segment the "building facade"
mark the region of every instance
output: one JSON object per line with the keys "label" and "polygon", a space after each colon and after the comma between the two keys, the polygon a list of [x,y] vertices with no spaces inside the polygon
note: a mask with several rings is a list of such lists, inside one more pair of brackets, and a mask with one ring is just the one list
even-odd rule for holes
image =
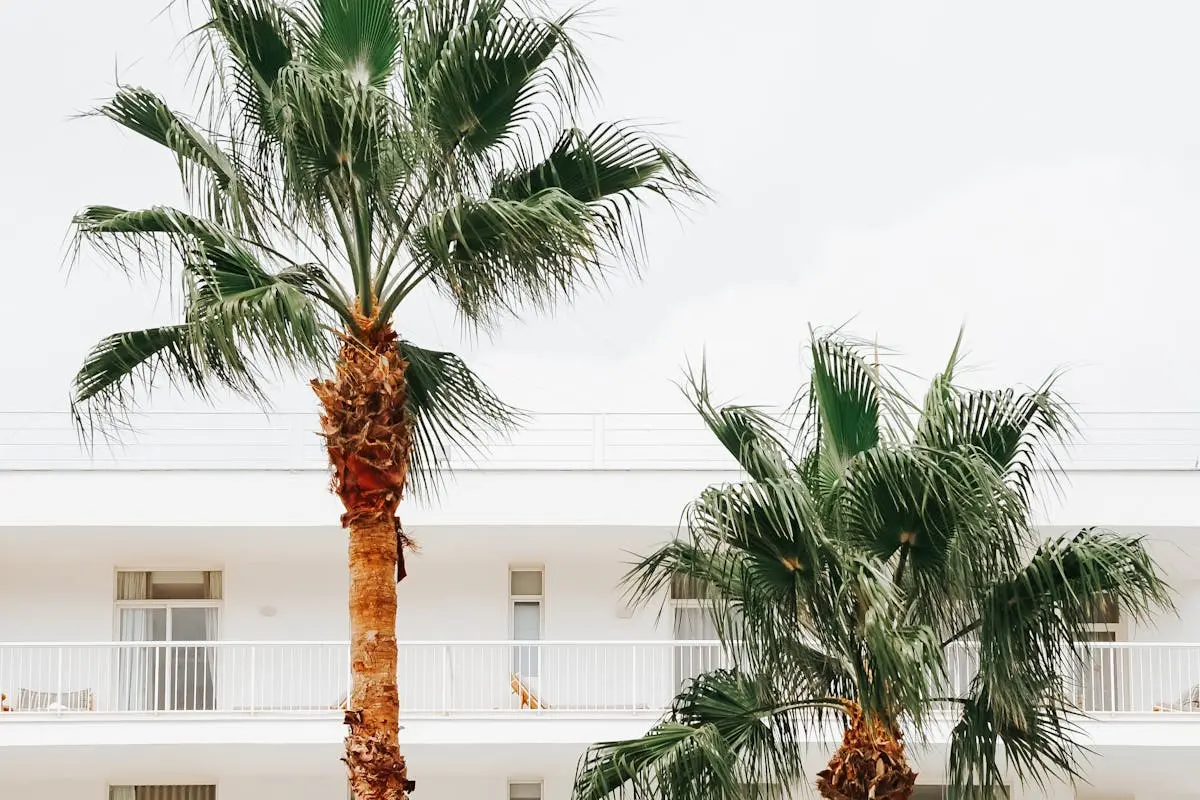
{"label": "building facade", "polygon": [[[340,756],[348,681],[345,542],[311,414],[149,413],[133,419],[138,434],[116,448],[83,452],[63,415],[0,413],[0,693],[0,797],[48,800],[341,800],[347,795]],[[682,681],[721,660],[704,608],[683,586],[650,608],[630,608],[618,586],[630,559],[674,535],[684,505],[708,484],[737,477],[718,447],[691,416],[669,414],[541,415],[510,443],[495,446],[479,464],[462,463],[438,497],[406,504],[405,527],[420,546],[399,589],[401,739],[419,800],[566,800],[580,753],[593,741],[636,736],[653,724]],[[1200,414],[1094,414],[1084,416],[1084,444],[1065,454],[1066,481],[1042,497],[1041,520],[1048,533],[1090,524],[1145,533],[1178,595],[1179,614],[1142,625],[1099,613],[1076,700],[1092,716],[1082,725],[1091,756],[1085,785],[1013,789],[1011,796],[1104,799],[1200,797],[1193,774],[1200,751],[1200,505]],[[912,745],[924,796],[935,796],[947,753],[938,737]],[[811,769],[819,769],[833,749],[833,735],[811,745]],[[970,677],[966,653],[955,680]]]}

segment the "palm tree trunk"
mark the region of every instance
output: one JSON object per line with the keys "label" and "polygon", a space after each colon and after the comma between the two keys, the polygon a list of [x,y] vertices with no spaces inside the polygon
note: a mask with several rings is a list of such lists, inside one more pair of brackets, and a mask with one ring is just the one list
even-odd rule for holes
{"label": "palm tree trunk", "polygon": [[827,768],[818,773],[817,788],[821,797],[827,800],[910,800],[917,775],[908,766],[902,733],[897,726],[877,720],[867,720],[856,704],[846,703],[851,724],[844,735],[842,744],[831,759]]}
{"label": "palm tree trunk", "polygon": [[370,320],[360,320],[361,328],[372,332],[360,339],[348,339],[341,349],[335,380],[311,383],[323,407],[322,430],[333,471],[333,488],[346,509],[340,520],[349,533],[351,671],[353,683],[345,714],[348,730],[345,758],[352,791],[357,800],[404,800],[408,784],[406,763],[399,749],[396,622],[397,602],[395,582],[400,540],[396,513],[407,477],[413,425],[407,413],[405,373],[407,366],[396,349],[396,336],[389,327],[373,331]]}

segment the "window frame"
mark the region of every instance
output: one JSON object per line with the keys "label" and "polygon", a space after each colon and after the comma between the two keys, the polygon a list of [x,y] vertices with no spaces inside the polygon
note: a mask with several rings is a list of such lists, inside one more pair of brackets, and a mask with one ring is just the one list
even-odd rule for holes
{"label": "window frame", "polygon": [[[171,609],[176,608],[212,608],[217,610],[217,638],[212,641],[219,641],[224,624],[224,591],[220,599],[161,599],[119,600],[118,595],[119,574],[126,572],[220,572],[224,582],[225,572],[224,568],[190,568],[186,569],[175,566],[167,568],[159,567],[135,567],[122,566],[114,569],[112,584],[113,612],[112,627],[112,641],[116,643],[121,641],[121,610],[130,608],[145,609],[165,609],[165,621],[166,637],[163,641],[168,643],[172,642],[171,635],[172,620]],[[115,784],[121,786],[131,784]]]}
{"label": "window frame", "polygon": [[[545,782],[543,778],[525,777],[509,777],[506,782],[506,791],[505,796],[506,800],[514,800],[512,796],[512,787],[515,785],[528,784],[535,784],[538,788],[538,800],[545,800]],[[543,592],[545,587],[543,583]]]}

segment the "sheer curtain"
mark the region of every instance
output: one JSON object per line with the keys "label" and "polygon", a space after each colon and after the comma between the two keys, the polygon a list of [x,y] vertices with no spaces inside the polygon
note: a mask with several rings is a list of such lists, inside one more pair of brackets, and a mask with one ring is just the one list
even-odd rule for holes
{"label": "sheer curtain", "polygon": [[[717,628],[712,609],[702,605],[676,606],[674,610],[673,631],[674,638],[678,641],[713,641],[717,639]],[[720,653],[720,645],[699,646],[691,645],[675,647],[675,681],[677,689],[685,682],[716,666]]]}
{"label": "sheer curtain", "polygon": [[112,786],[109,791],[109,800],[137,800],[135,787],[131,786]]}
{"label": "sheer curtain", "polygon": [[[118,685],[119,709],[129,711],[155,710],[155,667],[158,648],[154,646],[138,646],[121,646],[119,654]],[[154,614],[159,609],[143,608],[121,608],[119,620],[119,637],[121,642],[154,642]]]}
{"label": "sheer curtain", "polygon": [[[217,708],[217,664],[218,650],[215,645],[207,646],[205,654],[207,703],[205,708]],[[219,571],[207,571],[203,573],[204,597],[209,600],[223,600],[223,573]],[[214,642],[218,640],[219,607],[205,608],[205,641]]]}
{"label": "sheer curtain", "polygon": [[[154,659],[155,649],[150,647],[120,647],[118,659],[118,707],[122,710],[151,710],[154,706]],[[143,608],[122,608],[119,612],[119,641],[124,642],[153,642],[153,609]],[[149,599],[150,594],[150,572],[117,572],[117,600],[122,601]],[[132,800],[132,798],[114,797],[113,800]]]}

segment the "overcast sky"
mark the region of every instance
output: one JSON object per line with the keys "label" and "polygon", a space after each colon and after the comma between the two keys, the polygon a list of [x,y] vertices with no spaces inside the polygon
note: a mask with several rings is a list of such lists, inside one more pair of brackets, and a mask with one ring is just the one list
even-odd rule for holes
{"label": "overcast sky", "polygon": [[[1200,246],[1200,5],[1193,0],[961,2],[783,2],[779,0],[603,0],[588,25],[603,33],[587,45],[605,99],[597,116],[653,121],[711,185],[716,200],[684,220],[661,212],[648,218],[649,267],[643,281],[621,280],[550,319],[514,322],[493,339],[463,343],[457,322],[436,305],[410,306],[398,326],[420,344],[459,348],[509,401],[537,410],[668,410],[682,407],[674,384],[686,359],[706,354],[720,396],[749,401],[780,402],[796,389],[808,328],[841,325],[901,352],[900,365],[925,373],[942,364],[964,322],[976,383],[1035,383],[1056,366],[1070,369],[1062,387],[1069,399],[1088,409],[1188,409],[1200,402],[1195,364]],[[1,409],[64,409],[71,375],[88,347],[103,334],[171,319],[169,300],[85,258],[68,279],[62,265],[69,217],[84,204],[144,205],[179,202],[173,163],[156,148],[99,120],[71,120],[112,90],[116,78],[160,89],[186,107],[189,52],[176,46],[188,25],[181,8],[159,17],[165,1],[10,3],[0,9],[0,66],[5,124],[0,125],[0,237],[4,280],[0,300]],[[299,386],[281,391],[281,408],[310,408],[313,400]],[[157,406],[180,405],[164,395]]]}

